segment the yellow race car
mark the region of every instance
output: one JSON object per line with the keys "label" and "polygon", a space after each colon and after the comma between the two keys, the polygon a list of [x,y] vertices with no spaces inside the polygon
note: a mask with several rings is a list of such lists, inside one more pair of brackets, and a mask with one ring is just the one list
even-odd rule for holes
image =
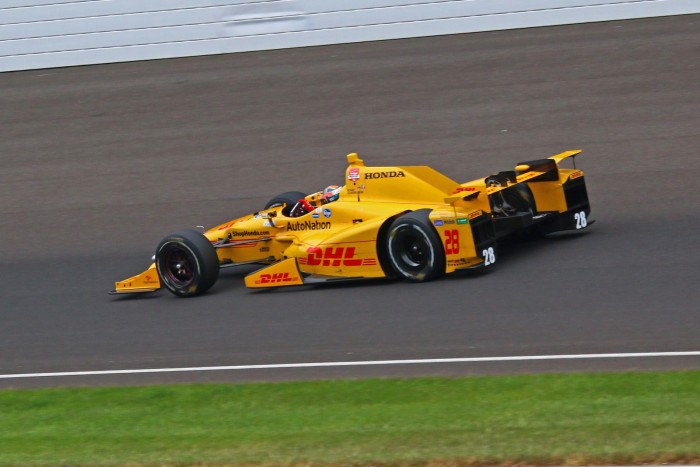
{"label": "yellow race car", "polygon": [[581,150],[572,150],[546,158],[519,163],[514,169],[461,184],[427,166],[370,167],[356,154],[348,154],[344,187],[332,187],[310,195],[297,192],[284,193],[271,199],[263,210],[225,223],[201,233],[195,230],[182,230],[167,236],[159,243],[151,266],[143,273],[116,283],[114,294],[155,291],[163,286],[176,295],[186,297],[202,294],[214,285],[221,269],[246,264],[261,264],[262,268],[246,276],[245,285],[251,288],[290,286],[354,279],[383,278],[425,281],[461,270],[487,268],[498,261],[498,241],[513,234],[533,232],[544,234],[558,231],[583,229],[591,225],[589,203],[583,170],[560,168],[562,160],[578,155]]}

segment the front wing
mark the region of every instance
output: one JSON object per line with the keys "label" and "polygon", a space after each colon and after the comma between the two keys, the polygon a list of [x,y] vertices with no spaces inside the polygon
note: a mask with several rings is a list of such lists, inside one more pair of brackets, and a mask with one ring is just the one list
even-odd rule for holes
{"label": "front wing", "polygon": [[137,275],[115,283],[115,290],[109,293],[112,294],[120,294],[144,292],[152,292],[160,289],[161,285],[155,263],[153,263],[147,270]]}

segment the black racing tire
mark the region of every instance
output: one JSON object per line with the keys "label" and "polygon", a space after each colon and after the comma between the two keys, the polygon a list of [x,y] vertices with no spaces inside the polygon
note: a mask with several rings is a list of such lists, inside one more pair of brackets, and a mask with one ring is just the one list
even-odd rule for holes
{"label": "black racing tire", "polygon": [[396,277],[410,281],[419,282],[428,281],[444,275],[446,268],[446,261],[444,249],[441,238],[431,223],[429,217],[430,209],[421,209],[401,216],[394,220],[389,227],[386,237],[386,257]]}
{"label": "black racing tire", "polygon": [[290,215],[291,210],[297,202],[301,199],[306,197],[306,193],[295,191],[291,191],[289,192],[283,193],[274,197],[269,201],[266,204],[264,208],[265,210],[276,207],[285,206],[282,210],[282,214],[286,216]]}
{"label": "black racing tire", "polygon": [[490,196],[491,210],[498,216],[509,216],[521,213],[529,213],[534,215],[536,212],[536,208],[533,195],[529,187],[523,184],[517,184],[503,190]]}
{"label": "black racing tire", "polygon": [[189,297],[202,294],[212,287],[218,278],[219,274],[219,260],[215,249],[209,240],[200,232],[193,230],[181,230],[165,237],[159,244],[156,251],[155,260],[158,275],[162,285],[178,297]]}
{"label": "black racing tire", "polygon": [[514,198],[516,198],[521,210],[524,212],[529,212],[534,215],[537,212],[535,200],[531,190],[528,185],[523,183],[519,183],[511,188],[511,191],[514,192]]}

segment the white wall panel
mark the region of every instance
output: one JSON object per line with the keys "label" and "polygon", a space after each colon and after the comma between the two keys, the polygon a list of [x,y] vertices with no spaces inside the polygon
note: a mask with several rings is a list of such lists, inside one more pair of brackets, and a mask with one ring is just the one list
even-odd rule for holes
{"label": "white wall panel", "polygon": [[693,13],[700,13],[700,0],[347,0],[1,0],[0,5],[0,71],[55,67],[272,49],[517,28]]}

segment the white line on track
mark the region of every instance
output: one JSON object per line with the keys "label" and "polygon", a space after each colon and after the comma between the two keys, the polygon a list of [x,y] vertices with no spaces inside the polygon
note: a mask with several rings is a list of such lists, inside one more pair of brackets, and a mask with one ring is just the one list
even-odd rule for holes
{"label": "white line on track", "polygon": [[173,368],[109,370],[14,374],[1,374],[0,379],[55,377],[84,376],[160,373],[249,370],[272,369],[340,367],[365,366],[461,363],[556,360],[597,359],[632,358],[700,356],[700,351],[685,351],[677,352],[616,353],[594,354],[552,355],[526,356],[478,357],[460,358],[418,359],[396,360],[361,361],[301,363],[243,365]]}

